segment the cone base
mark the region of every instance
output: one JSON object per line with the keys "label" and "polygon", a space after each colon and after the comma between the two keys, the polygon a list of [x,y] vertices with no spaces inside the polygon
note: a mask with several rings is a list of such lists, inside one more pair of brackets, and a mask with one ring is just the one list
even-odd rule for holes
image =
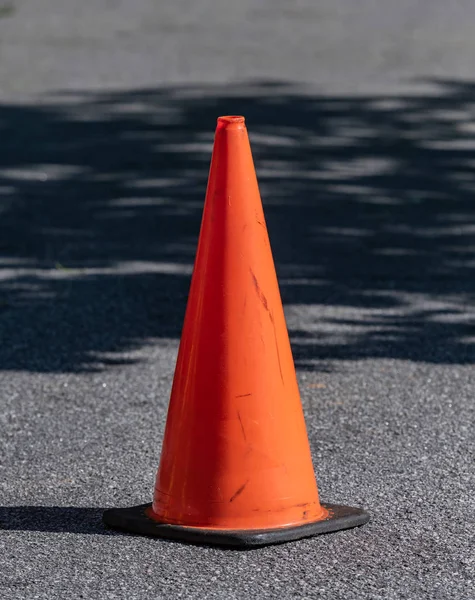
{"label": "cone base", "polygon": [[351,528],[362,525],[368,522],[370,518],[369,514],[362,509],[339,505],[327,504],[322,504],[329,512],[329,516],[325,519],[299,526],[257,530],[221,530],[181,526],[158,522],[147,516],[146,511],[152,504],[146,504],[130,508],[108,509],[103,516],[103,522],[110,527],[117,528],[133,533],[187,542],[196,544],[215,545],[239,548],[247,548],[287,542],[324,533],[328,533]]}

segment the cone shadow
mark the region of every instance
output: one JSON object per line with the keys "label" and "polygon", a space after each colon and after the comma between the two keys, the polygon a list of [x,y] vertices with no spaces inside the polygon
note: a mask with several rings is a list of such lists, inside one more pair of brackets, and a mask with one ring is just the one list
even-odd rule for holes
{"label": "cone shadow", "polygon": [[103,508],[97,507],[81,507],[35,506],[24,505],[20,506],[0,506],[0,530],[11,531],[49,532],[106,535],[114,535],[113,531],[105,529],[102,520]]}

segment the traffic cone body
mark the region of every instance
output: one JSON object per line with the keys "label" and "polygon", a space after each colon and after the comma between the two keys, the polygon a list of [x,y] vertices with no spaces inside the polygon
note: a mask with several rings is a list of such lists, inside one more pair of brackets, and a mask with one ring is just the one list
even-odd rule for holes
{"label": "traffic cone body", "polygon": [[284,314],[246,128],[242,117],[221,117],[218,121],[197,253],[178,356],[152,506],[139,507],[139,524],[112,516],[105,522],[144,533],[201,541],[244,545],[286,540],[361,524],[369,518],[362,510],[320,504]]}
{"label": "traffic cone body", "polygon": [[177,363],[153,505],[153,517],[176,524],[233,529],[256,529],[301,523],[324,517],[326,512],[320,505],[286,325],[247,133],[243,119],[230,117],[218,121],[199,243]]}

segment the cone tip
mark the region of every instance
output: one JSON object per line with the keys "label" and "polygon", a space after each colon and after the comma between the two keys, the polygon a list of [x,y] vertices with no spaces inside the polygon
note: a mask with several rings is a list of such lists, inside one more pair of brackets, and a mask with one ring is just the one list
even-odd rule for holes
{"label": "cone tip", "polygon": [[229,129],[234,130],[245,129],[245,120],[243,116],[231,115],[226,116],[220,116],[217,120],[217,124],[219,129]]}

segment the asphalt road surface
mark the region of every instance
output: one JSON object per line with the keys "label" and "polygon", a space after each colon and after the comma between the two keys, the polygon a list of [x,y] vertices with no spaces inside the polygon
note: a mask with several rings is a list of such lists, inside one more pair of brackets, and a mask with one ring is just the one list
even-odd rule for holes
{"label": "asphalt road surface", "polygon": [[[150,0],[0,0],[0,598],[7,600],[198,598],[270,598],[468,600],[475,598],[474,510],[475,284],[475,4],[471,0],[447,1],[331,0],[298,2],[189,0],[161,3]],[[224,113],[246,116],[288,324],[322,501],[366,507],[373,520],[361,528],[243,553],[167,542],[105,530],[100,518],[105,507],[141,504],[151,499],[200,221],[216,118]]]}

